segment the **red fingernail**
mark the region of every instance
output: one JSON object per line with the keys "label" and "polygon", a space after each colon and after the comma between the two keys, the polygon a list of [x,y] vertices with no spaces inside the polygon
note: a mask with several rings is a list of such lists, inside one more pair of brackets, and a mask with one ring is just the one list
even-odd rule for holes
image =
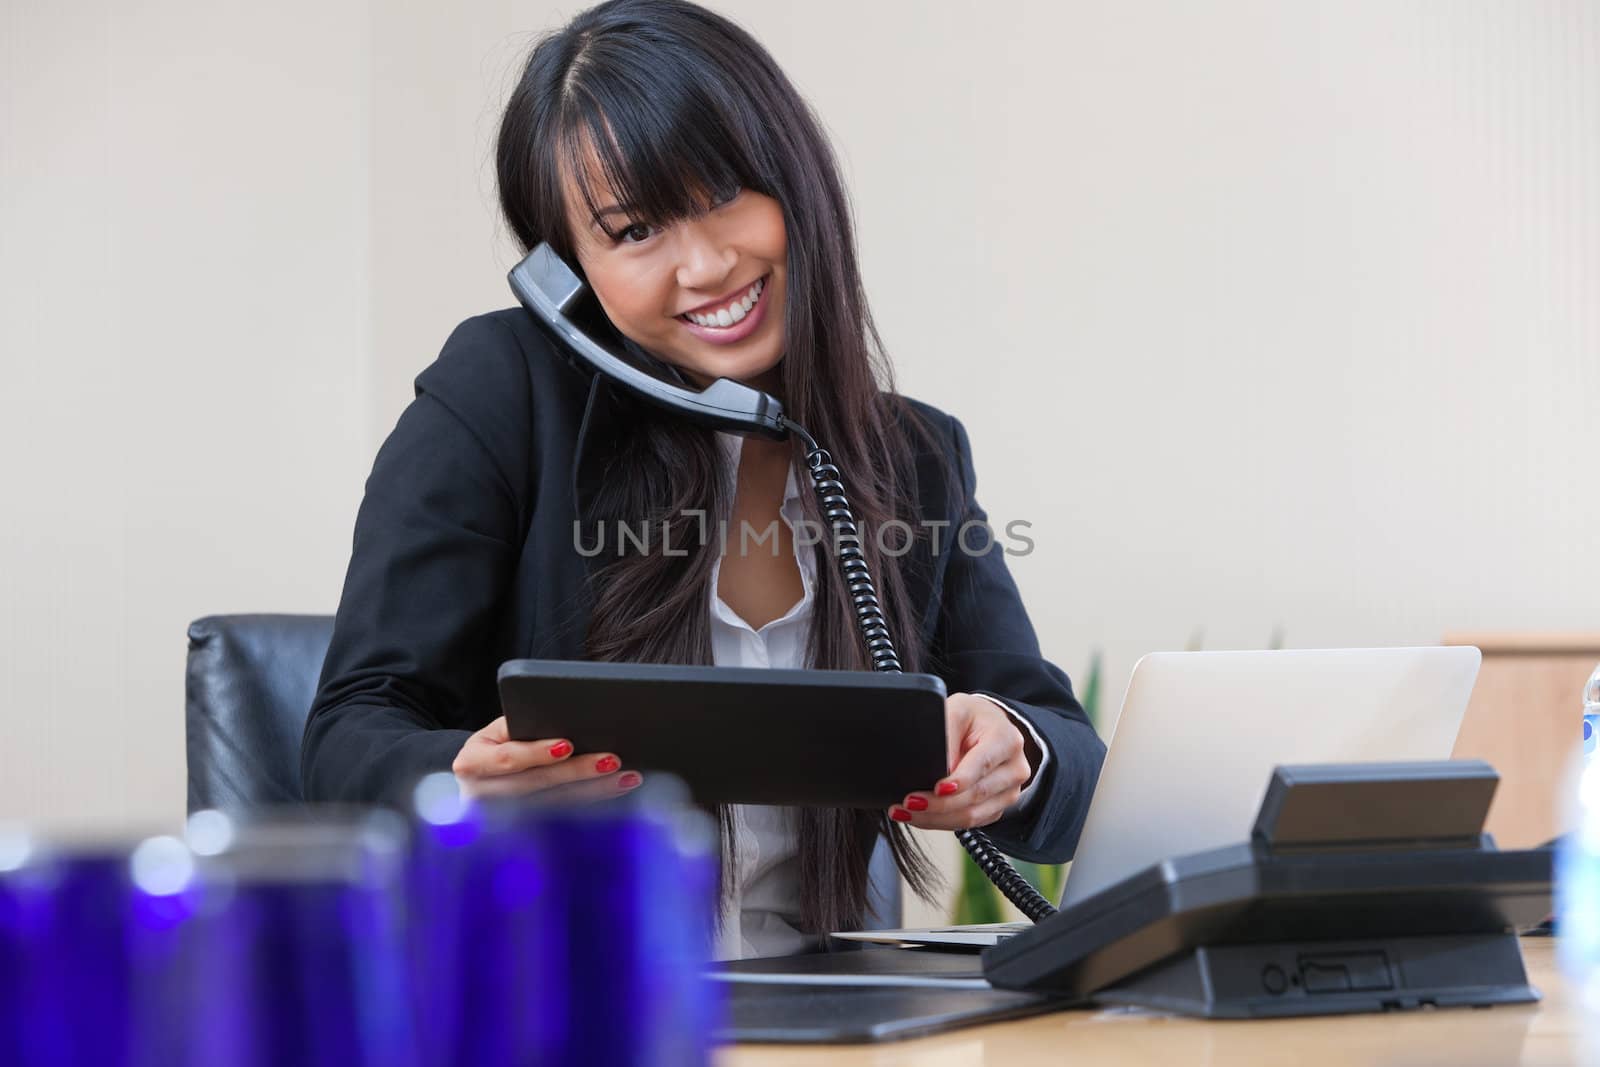
{"label": "red fingernail", "polygon": [[959,789],[959,783],[953,780],[948,780],[937,784],[935,792],[939,796],[949,796],[955,794]]}
{"label": "red fingernail", "polygon": [[893,820],[901,822],[910,822],[912,818],[911,813],[897,806],[891,809],[890,815]]}
{"label": "red fingernail", "polygon": [[620,760],[614,756],[606,756],[597,760],[595,767],[598,772],[603,773],[609,773],[616,770],[620,767]]}
{"label": "red fingernail", "polygon": [[913,795],[908,797],[905,803],[905,807],[912,811],[923,811],[927,809],[929,803],[927,799],[922,797]]}
{"label": "red fingernail", "polygon": [[555,758],[563,758],[571,754],[573,750],[573,746],[569,741],[563,740],[551,745],[549,751],[551,756]]}
{"label": "red fingernail", "polygon": [[619,776],[618,781],[618,786],[623,789],[630,789],[638,786],[642,781],[642,776],[635,772],[627,772]]}

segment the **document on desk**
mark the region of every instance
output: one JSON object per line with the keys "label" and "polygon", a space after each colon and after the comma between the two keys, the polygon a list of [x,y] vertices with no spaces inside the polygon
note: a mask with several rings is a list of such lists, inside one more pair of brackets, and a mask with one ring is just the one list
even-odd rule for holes
{"label": "document on desk", "polygon": [[771,957],[729,961],[706,973],[715,980],[728,983],[768,985],[942,989],[951,990],[990,990],[990,986],[983,975],[981,959],[976,953],[872,948],[857,950],[784,957]]}
{"label": "document on desk", "polygon": [[835,987],[922,988],[987,991],[993,987],[982,977],[971,978],[901,974],[807,974],[708,972],[707,976],[713,980],[734,984]]}

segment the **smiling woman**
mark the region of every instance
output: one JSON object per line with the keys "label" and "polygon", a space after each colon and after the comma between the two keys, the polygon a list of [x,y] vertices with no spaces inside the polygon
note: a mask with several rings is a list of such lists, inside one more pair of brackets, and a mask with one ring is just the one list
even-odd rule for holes
{"label": "smiling woman", "polygon": [[[864,528],[919,514],[913,491],[914,450],[934,440],[919,414],[895,392],[861,284],[847,199],[830,146],[807,106],[765,49],[738,26],[696,5],[665,0],[624,0],[591,8],[536,47],[503,115],[497,157],[501,210],[525,249],[545,241],[582,274],[614,327],[626,341],[702,386],[721,376],[768,390],[852,472],[851,502]],[[611,527],[648,515],[718,514],[776,532],[776,558],[765,553],[692,552],[684,559],[651,551],[623,555],[598,572],[585,650],[589,658],[649,662],[715,663],[716,603],[736,606],[773,625],[790,612],[802,570],[816,574],[815,609],[794,665],[869,670],[848,592],[832,569],[796,558],[781,510],[794,507],[822,529],[815,503],[790,493],[799,445],[746,439],[734,454],[714,435],[652,412],[640,411],[585,519]],[[798,924],[817,930],[857,924],[866,903],[868,859],[874,839],[887,835],[904,874],[919,891],[930,889],[928,863],[885,813],[806,809],[794,813],[796,846],[765,842],[768,867],[795,848]],[[914,649],[907,670],[922,664],[898,558],[865,545],[896,647]],[[738,812],[723,811],[725,874],[760,854],[758,841],[739,831]],[[748,313],[736,324],[730,304],[759,286]],[[657,600],[641,611],[639,590],[651,590]],[[682,544],[689,533],[674,529],[669,543]]]}
{"label": "smiling woman", "polygon": [[719,377],[780,385],[773,372],[784,353],[783,315],[786,289],[787,232],[782,205],[772,197],[752,189],[729,187],[702,209],[662,225],[643,221],[615,202],[595,207],[596,189],[606,187],[605,166],[589,137],[583,138],[575,172],[571,159],[561,170],[566,224],[573,236],[573,253],[613,326],[638,345],[674,364],[701,387]]}
{"label": "smiling woman", "polygon": [[[580,273],[630,356],[703,386],[723,377],[766,390],[828,450],[847,487],[888,633],[903,669],[943,678],[949,773],[886,810],[732,805],[718,811],[723,837],[723,955],[766,955],[817,947],[826,931],[859,928],[867,914],[870,856],[882,841],[913,888],[927,895],[931,870],[906,828],[985,828],[1008,853],[1058,862],[1070,856],[1103,751],[1061,671],[1043,658],[1001,551],[957,552],[953,532],[984,520],[965,431],[956,418],[898,394],[863,293],[851,218],[835,158],[813,114],[765,49],[734,23],[684,0],[614,0],[584,12],[536,45],[504,112],[496,151],[500,207],[525,252],[543,243]],[[858,670],[874,669],[856,622],[860,589],[846,583],[824,543],[798,533],[832,528],[811,493],[804,445],[712,431],[610,391],[607,381],[567,361],[520,307],[463,322],[427,371],[369,478],[335,633],[306,732],[302,770],[308,797],[361,800],[445,763],[471,794],[502,795],[548,790],[598,800],[640,784],[627,752],[578,752],[570,740],[511,741],[492,686],[500,660],[517,657]],[[614,557],[582,557],[572,531],[644,526],[661,537],[619,541]]]}

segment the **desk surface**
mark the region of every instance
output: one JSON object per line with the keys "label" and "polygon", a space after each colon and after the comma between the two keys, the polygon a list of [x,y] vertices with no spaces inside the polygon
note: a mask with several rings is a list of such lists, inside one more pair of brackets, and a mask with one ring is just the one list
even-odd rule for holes
{"label": "desk surface", "polygon": [[1275,1067],[1315,1067],[1322,1064],[1357,1065],[1557,1065],[1600,1064],[1600,1018],[1590,1020],[1585,1034],[1579,1010],[1556,971],[1553,941],[1525,938],[1522,943],[1529,978],[1545,999],[1535,1005],[1264,1021],[1207,1021],[1109,1011],[1068,1011],[957,1031],[918,1040],[872,1045],[834,1046],[741,1045],[723,1049],[716,1058],[717,1067],[1007,1067],[1046,1063],[1071,1067],[1127,1064],[1160,1067],[1269,1064]]}

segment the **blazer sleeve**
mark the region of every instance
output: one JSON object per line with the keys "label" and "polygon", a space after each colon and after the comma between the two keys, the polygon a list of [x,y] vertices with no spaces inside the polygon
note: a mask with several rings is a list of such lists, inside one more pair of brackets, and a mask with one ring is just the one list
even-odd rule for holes
{"label": "blazer sleeve", "polygon": [[465,726],[485,719],[469,710],[493,695],[497,651],[491,639],[518,560],[522,507],[531,460],[528,371],[519,344],[507,326],[482,316],[462,323],[448,339],[438,359],[416,379],[416,395],[377,454],[357,515],[350,560],[329,647],[302,741],[301,786],[307,801],[396,802],[425,773],[448,769],[470,732]]}
{"label": "blazer sleeve", "polygon": [[[1041,656],[1037,638],[1005,560],[1003,542],[971,526],[965,542],[973,551],[964,550],[959,531],[965,523],[987,523],[987,515],[975,496],[975,470],[966,429],[952,416],[950,426],[965,499],[953,529],[932,653],[950,692],[981,693],[1000,700],[1032,723],[1050,749],[1033,802],[983,829],[1008,854],[1030,862],[1064,862],[1072,857],[1105,753],[1105,746],[1090,724],[1065,672]],[[990,551],[978,552],[987,542]]]}

